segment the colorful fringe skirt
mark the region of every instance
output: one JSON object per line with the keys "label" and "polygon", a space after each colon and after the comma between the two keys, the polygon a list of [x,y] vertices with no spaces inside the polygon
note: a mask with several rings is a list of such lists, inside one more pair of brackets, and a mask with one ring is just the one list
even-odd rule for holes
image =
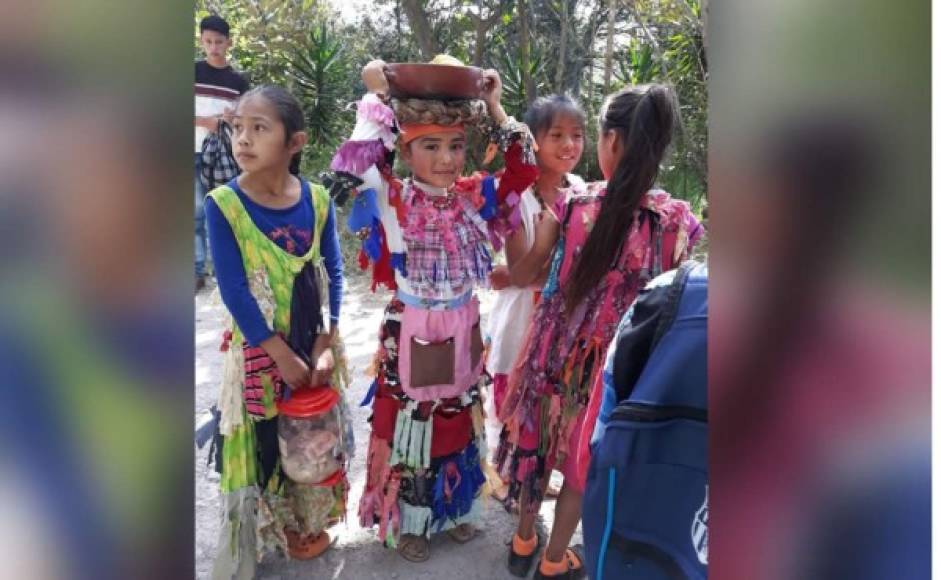
{"label": "colorful fringe skirt", "polygon": [[375,362],[376,378],[363,405],[372,404],[371,433],[367,458],[367,478],[359,509],[360,524],[366,528],[378,525],[379,538],[389,547],[395,548],[401,534],[428,536],[476,520],[484,493],[486,440],[481,392],[489,379],[485,372],[459,396],[418,402],[406,395],[399,381],[399,341],[404,304],[394,298],[385,311],[380,330],[380,343]]}

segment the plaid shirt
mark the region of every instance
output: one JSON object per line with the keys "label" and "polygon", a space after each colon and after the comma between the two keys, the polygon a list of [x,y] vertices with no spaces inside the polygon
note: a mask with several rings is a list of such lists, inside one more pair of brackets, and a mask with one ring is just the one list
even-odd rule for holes
{"label": "plaid shirt", "polygon": [[240,171],[233,154],[230,133],[231,129],[225,122],[220,121],[219,130],[211,133],[204,140],[201,152],[201,169],[199,177],[207,192],[220,185],[227,183],[239,175]]}
{"label": "plaid shirt", "polygon": [[491,262],[491,258],[486,239],[486,224],[470,201],[459,195],[453,196],[448,204],[412,186],[404,196],[409,216],[403,230],[407,253],[406,262],[407,280],[413,292],[421,297],[439,299],[461,295],[471,290],[478,284],[487,285]]}

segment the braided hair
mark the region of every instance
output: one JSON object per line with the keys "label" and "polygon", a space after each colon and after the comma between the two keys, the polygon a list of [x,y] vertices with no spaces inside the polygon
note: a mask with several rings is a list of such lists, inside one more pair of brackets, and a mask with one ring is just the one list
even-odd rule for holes
{"label": "braided hair", "polygon": [[469,100],[447,101],[411,98],[402,100],[392,99],[392,106],[399,125],[418,124],[428,125],[432,124],[448,126],[463,124],[475,126],[486,120],[488,116],[487,107],[484,101],[479,99]]}

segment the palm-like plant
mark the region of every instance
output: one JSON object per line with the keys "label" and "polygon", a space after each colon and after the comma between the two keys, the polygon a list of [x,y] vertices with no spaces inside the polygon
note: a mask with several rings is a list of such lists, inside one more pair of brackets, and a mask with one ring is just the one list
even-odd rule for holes
{"label": "palm-like plant", "polygon": [[544,93],[548,89],[549,85],[546,75],[547,60],[543,50],[537,45],[532,45],[530,51],[528,62],[522,62],[516,51],[504,50],[497,49],[497,57],[500,63],[500,72],[503,85],[503,102],[508,113],[520,118],[527,108],[529,100],[524,83],[524,70],[528,68],[535,87],[536,93],[532,98]]}
{"label": "palm-like plant", "polygon": [[352,89],[348,80],[350,75],[349,64],[346,60],[342,41],[324,21],[317,27],[313,28],[308,35],[305,43],[288,58],[290,65],[287,72],[304,107],[310,134],[310,143],[315,146],[330,146],[335,145],[340,136],[341,129],[346,126],[342,122],[345,102],[352,99]]}
{"label": "palm-like plant", "polygon": [[649,44],[634,41],[624,50],[622,58],[615,59],[617,66],[614,72],[615,79],[623,84],[634,85],[649,83],[655,80],[659,72],[657,65],[654,59],[653,50]]}

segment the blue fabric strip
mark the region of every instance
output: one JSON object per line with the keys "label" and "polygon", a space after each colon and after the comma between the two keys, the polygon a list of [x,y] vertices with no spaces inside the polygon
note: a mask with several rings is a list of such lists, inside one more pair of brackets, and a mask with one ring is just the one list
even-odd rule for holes
{"label": "blue fabric strip", "polygon": [[448,310],[460,308],[469,302],[473,293],[469,291],[455,299],[443,300],[428,298],[423,298],[408,294],[401,290],[397,290],[397,298],[407,305],[428,310]]}
{"label": "blue fabric strip", "polygon": [[377,390],[378,385],[375,379],[370,386],[364,398],[359,405],[361,407],[365,407],[369,405],[373,399],[375,394]]}
{"label": "blue fabric strip", "polygon": [[497,202],[495,180],[494,176],[488,176],[482,180],[482,192],[485,202],[479,211],[480,218],[488,221],[494,218],[497,213]]}

